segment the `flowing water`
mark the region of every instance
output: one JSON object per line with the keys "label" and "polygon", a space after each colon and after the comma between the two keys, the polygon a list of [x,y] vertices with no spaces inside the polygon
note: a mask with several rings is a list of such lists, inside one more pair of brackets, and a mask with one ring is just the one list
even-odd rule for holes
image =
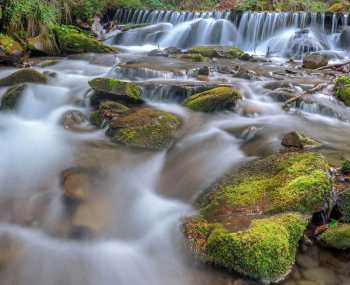
{"label": "flowing water", "polygon": [[[62,59],[55,65],[37,69],[50,75],[49,85],[29,84],[18,111],[0,114],[0,148],[2,152],[0,159],[0,269],[0,285],[84,285],[169,284],[180,285],[231,284],[257,284],[253,282],[197,263],[184,251],[181,233],[181,219],[195,212],[191,205],[198,194],[227,171],[253,158],[265,156],[279,150],[281,138],[287,131],[298,130],[322,142],[321,151],[335,164],[344,156],[350,157],[350,146],[346,138],[350,136],[349,109],[330,96],[331,88],[311,96],[310,100],[295,106],[287,112],[268,86],[275,84],[296,94],[329,77],[327,74],[311,74],[295,69],[297,74],[284,71],[296,67],[285,62],[281,68],[280,61],[242,64],[254,74],[253,79],[244,79],[219,72],[228,62],[215,62],[208,82],[198,81],[194,72],[206,63],[190,63],[171,58],[150,57],[144,51],[148,48],[133,49],[133,45],[147,45],[152,33],[167,31],[159,39],[159,46],[189,47],[193,45],[211,43],[219,44],[237,43],[251,51],[282,30],[289,38],[289,30],[308,25],[308,14],[290,15],[244,13],[238,25],[229,13],[212,13],[202,14],[135,11],[127,15],[118,15],[125,22],[158,24],[116,37],[117,45],[126,45],[123,53],[116,56],[86,55]],[[168,150],[157,152],[135,150],[111,144],[102,131],[94,129],[86,120],[76,129],[64,127],[62,122],[65,115],[73,111],[88,117],[90,112],[88,81],[100,75],[137,82],[143,89],[143,95],[149,105],[178,115],[183,121],[181,130],[173,146]],[[301,255],[300,259],[313,260],[296,269],[287,284],[298,284],[304,280],[319,280],[309,284],[349,285],[349,262],[336,258],[330,253],[313,248],[307,256]],[[236,112],[210,115],[195,113],[181,106],[180,102],[203,85],[229,84],[240,89],[244,97]],[[85,167],[93,170],[93,189],[87,202],[72,210],[72,205],[64,199],[60,177],[61,171],[71,167]],[[339,31],[339,26],[348,20],[345,16],[336,16],[330,36]],[[325,21],[326,16],[311,17],[311,24]],[[0,72],[1,79],[15,70],[3,68]],[[218,29],[223,33],[214,41]],[[262,31],[254,35],[258,26]],[[318,283],[323,279],[328,278],[326,283]],[[0,98],[6,89],[0,89]]]}

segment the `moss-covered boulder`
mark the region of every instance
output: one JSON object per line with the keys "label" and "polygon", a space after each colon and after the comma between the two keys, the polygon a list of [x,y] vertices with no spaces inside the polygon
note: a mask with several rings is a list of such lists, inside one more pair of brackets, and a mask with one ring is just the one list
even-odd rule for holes
{"label": "moss-covered boulder", "polygon": [[17,71],[6,77],[2,79],[0,79],[0,86],[9,86],[17,84],[25,83],[29,83],[46,84],[48,81],[48,77],[45,75],[33,69],[21,69]]}
{"label": "moss-covered boulder", "polygon": [[324,233],[320,236],[320,239],[323,244],[327,247],[336,249],[341,250],[349,250],[350,248],[350,224],[339,224],[335,226],[330,228]]}
{"label": "moss-covered boulder", "polygon": [[155,150],[163,149],[170,146],[174,138],[175,133],[181,125],[181,121],[175,115],[149,107],[142,107],[131,110],[123,116],[116,117],[111,120],[109,127],[106,133],[110,136],[113,142],[133,147]]}
{"label": "moss-covered boulder", "polygon": [[207,58],[205,57],[200,54],[196,53],[188,53],[186,54],[182,54],[177,56],[177,58],[184,60],[186,60],[194,62],[202,62],[206,60]]}
{"label": "moss-covered boulder", "polygon": [[189,97],[185,100],[183,104],[187,107],[195,111],[208,112],[213,112],[225,110],[232,110],[236,105],[238,101],[241,97],[239,92],[237,90],[230,87],[218,87],[201,93],[195,94]]}
{"label": "moss-covered boulder", "polygon": [[298,244],[308,223],[308,218],[312,213],[320,211],[324,207],[325,199],[330,199],[332,186],[328,171],[329,166],[320,154],[309,152],[293,152],[289,153],[276,154],[263,159],[256,160],[249,162],[239,170],[225,176],[209,188],[196,202],[199,212],[197,216],[186,219],[184,223],[184,233],[187,245],[194,255],[200,260],[218,265],[250,277],[267,281],[275,281],[285,276],[289,272],[295,261],[295,255]]}
{"label": "moss-covered boulder", "polygon": [[309,69],[316,69],[328,65],[328,58],[324,55],[316,53],[312,53],[304,56],[303,61],[303,67]]}
{"label": "moss-covered boulder", "polygon": [[140,87],[135,84],[130,82],[117,80],[108,78],[97,78],[90,81],[89,82],[90,87],[95,91],[95,93],[91,100],[93,105],[97,104],[103,100],[120,101],[132,103],[142,103],[141,95],[142,91]]}
{"label": "moss-covered boulder", "polygon": [[232,47],[228,47],[208,46],[202,46],[200,47],[191,48],[191,49],[186,52],[189,54],[198,54],[204,57],[211,58],[218,58],[237,59],[248,59],[247,55],[243,51],[238,48]]}
{"label": "moss-covered boulder", "polygon": [[129,111],[129,108],[117,102],[109,101],[103,101],[100,105],[98,109],[91,114],[90,119],[91,123],[94,125],[98,127],[102,127],[107,123],[119,116],[124,114]]}
{"label": "moss-covered boulder", "polygon": [[26,85],[24,84],[20,84],[13,86],[8,89],[3,96],[1,100],[0,110],[3,111],[10,111],[16,109],[26,87]]}
{"label": "moss-covered boulder", "polygon": [[21,57],[24,56],[25,51],[21,44],[19,43],[9,36],[2,34],[0,34],[0,62],[5,63],[14,63],[19,62]]}
{"label": "moss-covered boulder", "polygon": [[337,98],[343,102],[344,102],[345,105],[350,106],[350,77],[346,76],[339,76],[341,77],[337,77],[335,84],[335,94]]}
{"label": "moss-covered boulder", "polygon": [[88,52],[95,53],[114,53],[119,51],[112,47],[106,45],[102,43],[97,40],[92,36],[87,33],[70,26],[57,25],[52,28],[55,35],[60,49],[63,54],[90,53]]}

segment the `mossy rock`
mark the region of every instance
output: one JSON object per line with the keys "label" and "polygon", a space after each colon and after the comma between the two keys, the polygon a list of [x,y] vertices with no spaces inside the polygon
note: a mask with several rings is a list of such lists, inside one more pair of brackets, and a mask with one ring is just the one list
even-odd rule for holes
{"label": "mossy rock", "polygon": [[19,84],[9,88],[5,93],[2,98],[0,108],[1,111],[10,111],[16,109],[18,105],[18,103],[22,97],[24,91],[27,86],[26,84]]}
{"label": "mossy rock", "polygon": [[24,55],[24,49],[21,45],[20,43],[19,43],[9,36],[2,34],[0,34],[0,50],[7,56],[16,57],[20,57]]}
{"label": "mossy rock", "polygon": [[119,101],[119,100],[132,103],[142,103],[143,101],[141,97],[142,89],[135,84],[130,82],[117,80],[108,78],[97,78],[90,81],[89,82],[90,87],[96,92],[92,99],[92,104],[95,105],[99,103],[100,101],[105,100]]}
{"label": "mossy rock", "polygon": [[339,76],[341,77],[337,77],[335,84],[335,94],[337,98],[343,102],[344,102],[345,105],[350,106],[350,77],[346,76]]}
{"label": "mossy rock", "polygon": [[149,107],[140,107],[132,110],[125,115],[112,120],[106,133],[111,137],[112,142],[138,148],[154,150],[160,150],[170,146],[174,138],[176,132],[182,123],[179,118],[172,114]]}
{"label": "mossy rock", "polygon": [[347,189],[338,194],[337,201],[337,205],[340,212],[342,216],[342,220],[347,223],[350,223],[350,189]]}
{"label": "mossy rock", "polygon": [[192,252],[199,260],[215,264],[253,278],[268,281],[275,281],[285,276],[290,270],[295,261],[295,255],[298,244],[308,223],[308,218],[314,213],[323,209],[325,201],[331,198],[332,185],[328,172],[329,166],[321,154],[310,152],[291,152],[272,155],[266,158],[251,161],[237,171],[228,174],[219,180],[200,196],[196,202],[199,214],[194,217],[186,219],[184,223],[184,232],[186,243]]}
{"label": "mossy rock", "polygon": [[218,87],[201,93],[195,94],[189,97],[185,100],[183,104],[187,107],[195,111],[208,112],[213,112],[225,110],[232,110],[236,106],[237,102],[241,97],[237,90],[230,87]]}
{"label": "mossy rock", "polygon": [[250,277],[268,282],[277,281],[282,278],[289,272],[295,261],[295,257],[298,244],[306,228],[308,221],[306,217],[298,213],[286,213],[266,218],[256,219],[245,229],[240,231],[232,232],[219,224],[210,224],[201,219],[197,219],[187,220],[184,227],[184,233],[187,239],[187,245],[195,255],[199,259],[204,262],[209,262]]}
{"label": "mossy rock", "polygon": [[57,25],[52,28],[55,35],[61,51],[64,54],[90,53],[115,53],[119,51],[112,47],[106,45],[100,42],[93,37],[87,33],[70,26],[61,25]]}
{"label": "mossy rock", "polygon": [[295,131],[289,133],[284,136],[281,142],[282,145],[288,148],[304,149],[315,148],[313,147],[318,147],[321,145],[320,142],[308,137],[305,135],[299,132]]}
{"label": "mossy rock", "polygon": [[321,235],[320,238],[321,242],[327,247],[340,250],[349,250],[350,248],[350,224],[339,224],[334,227],[329,228],[326,232]]}
{"label": "mossy rock", "polygon": [[201,46],[203,47],[198,47],[192,48],[186,53],[191,54],[198,54],[204,57],[211,58],[219,58],[238,59],[247,59],[247,55],[241,50],[239,48],[233,47],[222,47],[212,46],[214,47],[208,46]]}
{"label": "mossy rock", "polygon": [[45,75],[33,69],[21,69],[4,78],[0,80],[0,86],[9,86],[17,84],[25,83],[29,83],[46,84],[48,81],[48,77]]}
{"label": "mossy rock", "polygon": [[129,111],[129,108],[117,102],[109,101],[103,101],[100,105],[97,111],[93,112],[90,117],[90,122],[94,125],[98,127],[102,127],[107,123],[119,116]]}
{"label": "mossy rock", "polygon": [[206,61],[207,58],[201,55],[202,54],[189,53],[187,54],[182,54],[177,57],[178,58],[180,59],[187,60],[194,62],[202,62]]}

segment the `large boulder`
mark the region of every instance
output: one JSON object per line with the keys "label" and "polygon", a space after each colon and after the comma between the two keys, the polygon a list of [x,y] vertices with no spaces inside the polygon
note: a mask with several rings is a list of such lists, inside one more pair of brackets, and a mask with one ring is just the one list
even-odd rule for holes
{"label": "large boulder", "polygon": [[17,71],[6,77],[2,79],[0,79],[0,86],[9,86],[17,84],[25,83],[29,83],[46,84],[48,81],[48,77],[45,75],[33,69],[21,69]]}
{"label": "large boulder", "polygon": [[302,237],[308,223],[308,218],[314,213],[322,210],[326,199],[330,199],[332,187],[330,178],[328,174],[328,164],[320,154],[309,152],[294,152],[278,154],[249,162],[239,170],[228,174],[217,182],[201,195],[196,202],[199,212],[197,216],[185,219],[184,224],[184,233],[187,245],[190,250],[199,260],[215,264],[253,278],[269,282],[278,280],[288,274],[295,261],[295,256],[299,241]]}
{"label": "large boulder", "polygon": [[320,239],[323,244],[327,247],[336,249],[341,250],[349,250],[350,248],[350,224],[337,224],[336,226],[332,227],[331,227],[324,233],[320,236]]}
{"label": "large boulder", "polygon": [[112,142],[138,148],[157,150],[163,149],[170,146],[174,138],[176,132],[181,125],[181,121],[175,115],[149,107],[142,107],[134,109],[122,116],[115,117],[110,123],[106,133],[111,137]]}
{"label": "large boulder", "polygon": [[345,105],[350,106],[350,77],[348,76],[339,76],[341,77],[337,77],[335,84],[335,94],[337,98],[345,104]]}
{"label": "large boulder", "polygon": [[328,60],[326,56],[316,53],[311,53],[313,54],[308,54],[304,56],[303,61],[303,67],[309,69],[316,69],[328,65]]}
{"label": "large boulder", "polygon": [[23,93],[27,86],[26,84],[20,84],[13,86],[8,89],[3,96],[1,100],[0,110],[3,111],[10,111],[16,109],[20,100],[22,97]]}
{"label": "large boulder", "polygon": [[21,61],[21,57],[23,57],[25,53],[25,52],[22,46],[16,41],[10,37],[6,35],[2,34],[0,34],[0,63],[7,63],[11,64],[18,63]]}
{"label": "large boulder", "polygon": [[99,104],[98,103],[103,100],[122,101],[132,103],[142,103],[141,95],[142,91],[140,87],[135,84],[130,82],[117,80],[108,78],[97,78],[90,81],[89,82],[90,87],[95,91],[94,95],[91,99],[93,105]]}
{"label": "large boulder", "polygon": [[238,101],[241,97],[240,93],[236,89],[229,87],[216,87],[218,88],[211,89],[191,96],[186,99],[183,104],[187,107],[195,111],[208,112],[213,112],[225,110],[232,110],[236,105]]}
{"label": "large boulder", "polygon": [[196,47],[192,48],[187,51],[188,54],[198,54],[204,57],[211,58],[218,58],[239,59],[247,59],[250,57],[238,48],[232,47],[207,46],[202,46],[200,47]]}
{"label": "large boulder", "polygon": [[56,37],[61,53],[66,54],[87,53],[91,52],[92,53],[113,53],[117,52],[117,49],[106,45],[100,42],[90,35],[73,27],[69,26],[59,25],[61,26],[57,25],[53,27],[53,31]]}
{"label": "large boulder", "polygon": [[50,32],[46,32],[34,37],[32,37],[27,39],[28,47],[31,53],[31,54],[38,55],[48,55],[52,56],[61,54],[60,53],[60,51],[54,35],[54,34]]}

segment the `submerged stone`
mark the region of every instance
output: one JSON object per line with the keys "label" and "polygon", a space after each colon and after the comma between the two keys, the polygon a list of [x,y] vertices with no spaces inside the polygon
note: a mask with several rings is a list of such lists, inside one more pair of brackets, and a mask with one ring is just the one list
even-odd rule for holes
{"label": "submerged stone", "polygon": [[345,250],[350,249],[350,224],[338,224],[337,226],[329,228],[326,232],[321,235],[320,238],[321,242],[327,247],[328,247],[341,250]]}
{"label": "submerged stone", "polygon": [[0,86],[9,86],[17,84],[25,83],[29,83],[46,84],[48,81],[48,77],[45,75],[33,69],[21,69],[17,71],[6,77],[2,79],[0,79]]}
{"label": "submerged stone", "polygon": [[335,84],[335,94],[337,98],[345,104],[345,105],[350,106],[350,77],[348,76],[339,76],[341,77],[337,77]]}
{"label": "submerged stone", "polygon": [[96,92],[92,99],[92,104],[94,105],[99,103],[100,101],[105,100],[119,101],[119,100],[132,103],[142,103],[141,95],[142,91],[140,87],[135,84],[130,82],[117,80],[108,78],[97,78],[90,81],[89,82],[90,87]]}
{"label": "submerged stone", "polygon": [[324,207],[324,203],[331,195],[331,180],[328,174],[328,164],[320,154],[309,152],[277,154],[249,162],[237,172],[226,175],[206,191],[197,201],[199,212],[198,216],[186,219],[184,223],[184,233],[187,244],[192,252],[199,260],[215,264],[253,278],[269,282],[279,280],[288,274],[295,261],[296,250],[308,223],[308,218],[312,213],[320,211]]}
{"label": "submerged stone", "polygon": [[119,51],[112,47],[106,45],[100,42],[91,36],[87,33],[70,26],[61,25],[57,25],[53,27],[53,31],[56,37],[57,41],[62,54],[88,53],[90,52],[95,53],[115,53]]}
{"label": "submerged stone", "polygon": [[107,131],[107,135],[110,136],[113,142],[122,144],[127,146],[155,150],[159,150],[170,146],[174,138],[176,132],[181,125],[181,121],[175,115],[149,107],[142,107],[130,111],[123,116],[117,117],[112,120]]}
{"label": "submerged stone", "polygon": [[237,90],[230,87],[218,87],[201,93],[195,94],[189,97],[185,100],[183,104],[187,107],[195,111],[208,112],[213,112],[225,110],[232,110],[236,105],[238,101],[241,97]]}
{"label": "submerged stone", "polygon": [[27,86],[26,84],[21,84],[10,87],[7,91],[6,91],[2,98],[0,108],[1,111],[10,111],[16,109],[20,100],[22,97],[23,93]]}

